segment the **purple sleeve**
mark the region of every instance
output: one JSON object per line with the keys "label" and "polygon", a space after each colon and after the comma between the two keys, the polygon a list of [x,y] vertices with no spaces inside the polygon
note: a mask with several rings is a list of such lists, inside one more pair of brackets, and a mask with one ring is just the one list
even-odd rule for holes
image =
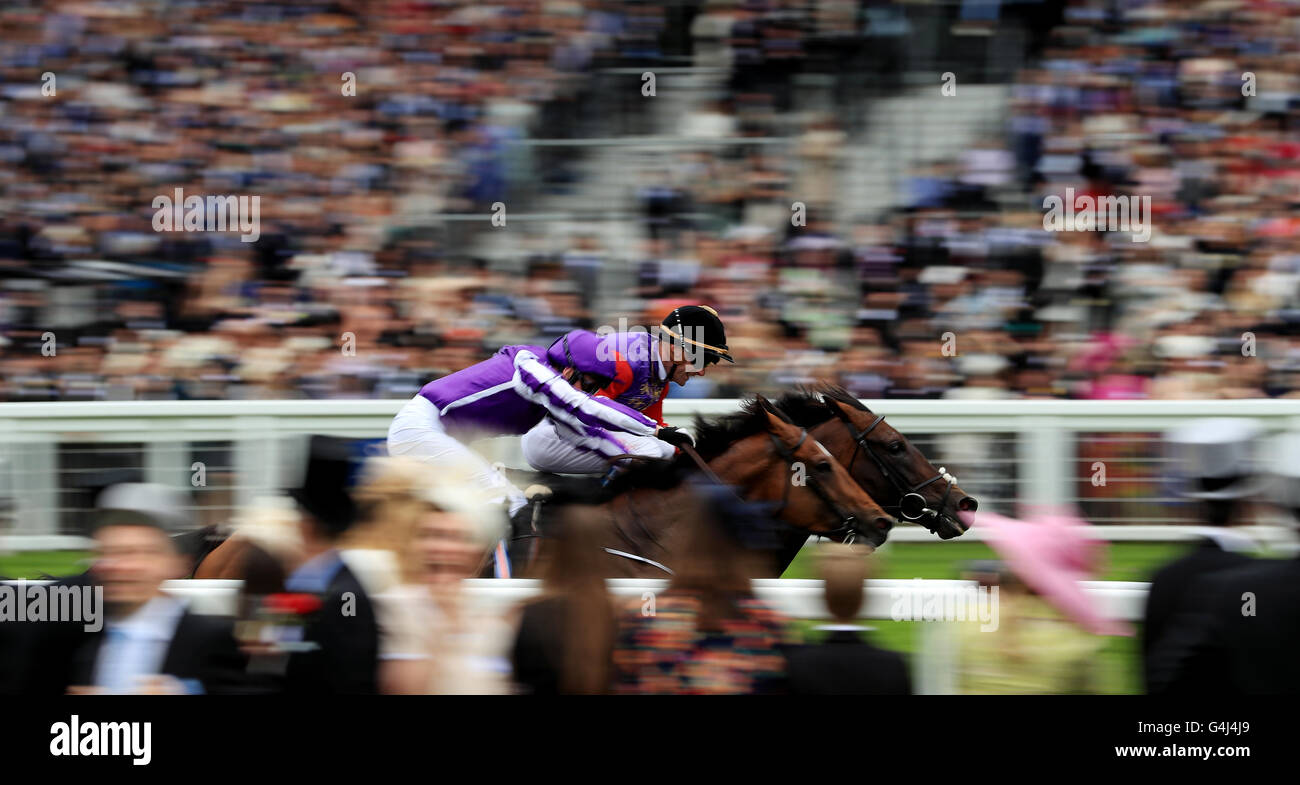
{"label": "purple sleeve", "polygon": [[529,351],[520,351],[514,358],[515,371],[514,384],[518,394],[543,407],[554,417],[577,431],[586,431],[589,426],[642,436],[654,436],[658,426],[655,421],[628,407],[606,398],[596,398],[576,390]]}

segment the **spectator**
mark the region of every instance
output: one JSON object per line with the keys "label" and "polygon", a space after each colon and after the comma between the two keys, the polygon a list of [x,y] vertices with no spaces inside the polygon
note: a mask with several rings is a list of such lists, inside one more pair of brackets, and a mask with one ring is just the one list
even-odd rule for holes
{"label": "spectator", "polygon": [[[1300,694],[1300,681],[1290,663],[1300,629],[1300,605],[1297,601],[1297,589],[1300,585],[1300,559],[1262,559],[1203,573],[1190,589],[1177,617],[1168,624],[1166,633],[1153,645],[1148,656],[1147,681],[1149,692],[1203,696],[1209,694]],[[1296,469],[1300,455],[1300,436],[1293,431],[1274,438],[1269,451],[1277,459],[1267,491],[1269,502],[1286,511],[1293,525],[1300,521],[1300,478]]]}
{"label": "spectator", "polygon": [[94,531],[96,556],[92,571],[97,585],[102,585],[108,620],[101,631],[89,634],[73,659],[70,692],[80,694],[95,693],[212,694],[245,692],[249,687],[246,659],[238,652],[230,619],[196,614],[187,609],[184,602],[162,592],[162,582],[184,576],[187,566],[168,533],[186,525],[185,502],[178,492],[153,484],[125,483],[107,488],[99,499],[99,514]]}
{"label": "spectator", "polygon": [[303,640],[318,647],[290,655],[285,675],[286,691],[296,694],[374,694],[377,690],[378,627],[370,596],[339,553],[339,538],[355,523],[356,507],[348,487],[354,460],[347,440],[323,436],[311,436],[304,481],[289,492],[301,510],[302,557],[285,582],[287,591],[315,596],[320,602],[319,610],[304,627]]}
{"label": "spectator", "polygon": [[858,546],[842,545],[826,545],[819,551],[818,566],[824,584],[825,601],[834,623],[817,628],[826,634],[820,642],[790,648],[787,653],[790,693],[795,694],[826,695],[906,695],[912,692],[907,665],[899,654],[874,646],[855,620],[864,600],[868,550]]}
{"label": "spectator", "polygon": [[609,690],[615,629],[614,608],[604,583],[599,535],[605,532],[605,516],[594,508],[574,505],[557,507],[550,513],[564,516],[554,537],[544,540],[539,555],[543,585],[542,597],[523,606],[512,654],[515,681],[525,693],[537,695],[605,693]]}
{"label": "spectator", "polygon": [[[1105,618],[1079,583],[1094,577],[1101,556],[1098,545],[1077,531],[1083,523],[1066,514],[1044,514],[1026,522],[980,511],[980,523],[992,548],[1002,557],[995,584],[982,586],[983,598],[977,598],[977,613],[969,613],[959,628],[960,653],[959,691],[965,694],[1074,694],[1098,691],[1096,655],[1103,644],[1099,636],[1132,634],[1126,624]],[[984,608],[992,612],[985,618]]]}
{"label": "spectator", "polygon": [[509,665],[506,654],[510,629],[502,617],[476,607],[465,592],[463,581],[478,574],[504,522],[473,494],[471,483],[443,475],[425,491],[422,512],[397,552],[401,566],[401,583],[376,596],[382,627],[380,685],[383,692],[402,694],[496,694],[507,692]]}
{"label": "spectator", "polygon": [[1229,529],[1234,525],[1243,523],[1246,502],[1259,485],[1252,475],[1253,454],[1259,435],[1259,427],[1254,421],[1243,419],[1212,419],[1191,422],[1171,432],[1166,438],[1174,460],[1174,476],[1182,481],[1179,490],[1182,496],[1201,502],[1205,525],[1199,528],[1200,539],[1189,553],[1165,565],[1152,576],[1145,609],[1142,641],[1143,671],[1148,691],[1159,691],[1162,686],[1153,669],[1155,652],[1166,635],[1178,632],[1178,624],[1189,623],[1183,615],[1196,599],[1190,590],[1198,580],[1216,572],[1250,564],[1254,544],[1250,539]]}
{"label": "spectator", "polygon": [[614,654],[614,691],[620,694],[760,694],[786,692],[786,669],[782,647],[796,641],[784,618],[754,596],[751,584],[754,556],[742,547],[739,540],[762,526],[762,514],[718,497],[726,488],[693,502],[703,505],[683,563],[676,565],[668,589],[647,601],[640,599],[623,613]]}

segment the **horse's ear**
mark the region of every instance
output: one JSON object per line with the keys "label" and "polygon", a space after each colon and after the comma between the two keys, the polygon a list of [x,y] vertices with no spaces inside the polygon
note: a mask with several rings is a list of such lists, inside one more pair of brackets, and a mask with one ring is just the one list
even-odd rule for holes
{"label": "horse's ear", "polygon": [[779,415],[781,414],[775,409],[764,408],[763,412],[767,419],[766,426],[767,432],[781,437],[785,437],[786,431],[794,427]]}
{"label": "horse's ear", "polygon": [[771,416],[787,424],[793,424],[793,420],[783,411],[761,394],[756,396],[756,400],[760,407]]}
{"label": "horse's ear", "polygon": [[757,400],[760,407],[767,419],[766,428],[767,432],[783,438],[788,438],[788,431],[795,427],[784,413],[764,397],[758,395]]}
{"label": "horse's ear", "polygon": [[843,404],[831,396],[823,394],[822,399],[823,402],[835,417],[847,423],[852,423],[851,416],[844,409]]}

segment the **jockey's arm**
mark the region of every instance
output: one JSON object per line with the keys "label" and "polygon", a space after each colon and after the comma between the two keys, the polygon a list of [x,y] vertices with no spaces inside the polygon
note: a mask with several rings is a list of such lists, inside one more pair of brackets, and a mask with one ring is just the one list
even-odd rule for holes
{"label": "jockey's arm", "polygon": [[657,421],[611,399],[594,400],[592,396],[577,390],[531,352],[521,351],[515,357],[514,387],[519,395],[545,408],[553,417],[578,430],[584,430],[584,425],[642,436],[654,436],[659,426]]}
{"label": "jockey's arm", "polygon": [[663,399],[662,397],[653,404],[642,411],[642,414],[656,421],[662,427],[666,427],[667,423],[664,421],[662,412],[663,406]]}

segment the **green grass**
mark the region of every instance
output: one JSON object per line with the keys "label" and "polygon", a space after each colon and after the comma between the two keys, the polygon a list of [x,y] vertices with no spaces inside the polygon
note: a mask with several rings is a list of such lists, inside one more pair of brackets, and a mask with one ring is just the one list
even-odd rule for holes
{"label": "green grass", "polygon": [[0,555],[0,576],[16,579],[20,578],[35,579],[48,575],[59,577],[77,574],[86,570],[92,553],[84,551],[28,551]]}
{"label": "green grass", "polygon": [[[997,559],[997,554],[987,545],[980,542],[949,542],[937,541],[933,543],[888,543],[876,552],[873,577],[885,579],[959,579],[964,561]],[[1154,543],[1122,542],[1109,546],[1106,568],[1098,580],[1145,581],[1161,565],[1183,554],[1190,546],[1185,543]],[[804,549],[782,576],[788,578],[816,578],[810,550]]]}

